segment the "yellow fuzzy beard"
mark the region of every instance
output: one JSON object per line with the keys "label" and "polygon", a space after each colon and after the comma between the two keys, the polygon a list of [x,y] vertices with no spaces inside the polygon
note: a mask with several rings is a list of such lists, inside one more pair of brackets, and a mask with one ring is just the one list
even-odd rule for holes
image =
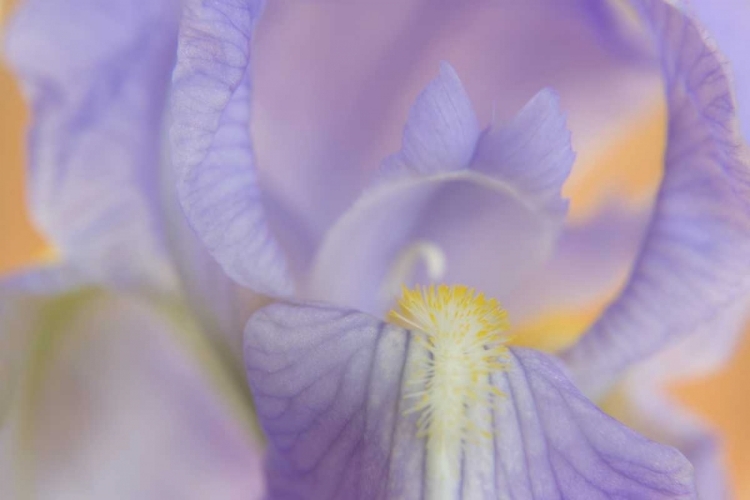
{"label": "yellow fuzzy beard", "polygon": [[503,359],[507,357],[505,343],[509,340],[505,332],[509,329],[507,314],[495,299],[490,299],[466,286],[438,285],[409,290],[405,288],[397,309],[390,312],[389,320],[415,331],[416,340],[426,353],[419,361],[413,376],[406,383],[415,390],[406,390],[405,398],[415,401],[406,413],[420,412],[417,424],[417,435],[427,439],[428,466],[433,463],[431,475],[442,480],[435,488],[443,488],[457,470],[459,457],[465,442],[489,435],[480,415],[489,415],[488,409],[494,397],[503,395],[491,384],[490,375],[504,369]]}

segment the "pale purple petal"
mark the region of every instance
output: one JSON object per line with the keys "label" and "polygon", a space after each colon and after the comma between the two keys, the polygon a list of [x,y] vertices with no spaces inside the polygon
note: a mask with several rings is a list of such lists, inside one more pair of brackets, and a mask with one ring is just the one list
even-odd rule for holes
{"label": "pale purple petal", "polygon": [[468,167],[474,153],[480,132],[479,125],[470,100],[454,68],[444,61],[440,66],[440,73],[419,95],[411,109],[404,129],[401,150],[384,161],[381,172],[387,177],[399,176],[411,174],[431,174],[458,170]]}
{"label": "pale purple petal", "polygon": [[250,46],[255,25],[263,6],[263,0],[224,0],[208,3],[198,0],[190,0],[186,4],[180,29],[177,63],[173,77],[171,140],[172,159],[177,173],[177,188],[183,208],[193,228],[226,272],[239,283],[262,293],[275,294],[291,293],[292,287],[285,258],[267,223],[261,190],[256,176],[249,127],[252,84],[250,74]]}
{"label": "pale purple petal", "polygon": [[[476,287],[502,299],[532,270],[548,256],[559,230],[558,221],[550,221],[510,186],[487,176],[466,170],[457,172],[401,180],[382,184],[368,191],[331,230],[322,245],[313,268],[307,293],[311,298],[342,304],[379,315],[390,306],[401,285],[434,282],[460,283]],[[419,255],[410,261],[410,255],[425,244],[445,260],[445,270],[424,270],[421,258],[430,259],[429,255]]]}
{"label": "pale purple petal", "polygon": [[653,380],[648,378],[648,373],[642,373],[627,380],[620,397],[625,398],[623,403],[627,404],[627,424],[647,437],[673,446],[681,451],[694,467],[696,487],[698,492],[698,498],[724,500],[731,498],[729,494],[730,488],[723,456],[722,444],[717,432],[687,409],[683,408],[666,394],[662,387],[655,387]]}
{"label": "pale purple petal", "polygon": [[163,240],[158,197],[158,167],[162,113],[175,49],[178,3],[171,0],[155,0],[142,5],[128,0],[75,0],[70,2],[25,1],[8,27],[7,56],[31,102],[32,122],[29,139],[29,200],[31,216],[36,226],[61,255],[61,266],[75,269],[84,281],[127,288],[171,289],[175,281]]}
{"label": "pale purple petal", "polygon": [[746,50],[750,42],[750,33],[747,28],[750,18],[750,4],[744,0],[688,0],[699,20],[709,32],[711,38],[716,41],[722,54],[726,58],[730,68],[730,75],[733,79],[740,121],[745,139],[750,141],[750,51]]}
{"label": "pale purple petal", "polygon": [[68,263],[40,265],[11,272],[0,278],[0,289],[9,292],[14,290],[20,293],[28,293],[40,296],[46,295],[51,296],[87,286],[91,284],[84,271]]}
{"label": "pale purple petal", "polygon": [[565,355],[583,388],[594,393],[603,389],[630,364],[653,353],[675,338],[689,333],[746,288],[750,263],[750,218],[748,165],[741,155],[730,88],[719,57],[706,44],[693,23],[672,7],[660,1],[646,0],[636,3],[642,18],[653,32],[659,51],[669,106],[668,143],[665,160],[665,172],[647,236],[630,279],[623,292],[578,344]]}
{"label": "pale purple petal", "polygon": [[165,214],[168,240],[175,267],[178,271],[181,292],[193,315],[215,347],[227,355],[225,362],[231,364],[235,370],[241,370],[242,342],[242,334],[244,327],[252,313],[262,305],[266,305],[267,298],[249,289],[243,287],[227,275],[222,268],[209,252],[188,222],[179,202],[175,186],[175,172],[170,167],[163,172],[163,205]]}
{"label": "pale purple petal", "polygon": [[[421,498],[425,495],[425,439],[416,437],[416,412],[408,413],[405,383],[414,375],[415,359],[424,355],[423,346],[413,340],[415,334],[358,312],[319,305],[278,304],[260,310],[248,324],[245,340],[246,366],[261,422],[269,438],[268,481],[270,498],[318,499]],[[506,395],[488,402],[486,408],[493,437],[464,442],[459,478],[444,498],[511,498],[522,499],[584,498],[695,499],[691,466],[678,451],[645,439],[604,414],[581,395],[549,356],[530,350],[511,349],[507,371],[494,374],[491,382]]]}
{"label": "pale purple petal", "polygon": [[[189,323],[140,301],[87,292],[34,302],[35,309],[18,307],[13,325],[0,318],[2,328],[25,328],[26,348],[14,352],[23,369],[15,385],[15,398],[6,419],[0,420],[0,477],[5,477],[10,466],[12,481],[0,483],[0,497],[47,499],[76,498],[161,500],[167,498],[192,499],[261,499],[264,492],[261,451],[252,431],[247,400],[240,399],[241,390],[229,383],[227,377],[205,360],[210,359]],[[5,341],[17,332],[2,331],[0,353],[12,346]]]}
{"label": "pale purple petal", "polygon": [[711,499],[731,499],[720,434],[669,396],[669,383],[707,377],[721,369],[736,351],[737,344],[746,329],[747,321],[750,317],[750,301],[745,297],[739,299],[679,342],[645,362],[632,367],[625,379],[616,389],[617,398],[623,398],[616,407],[623,407],[628,424],[648,437],[676,447],[690,460],[696,470],[696,482],[700,498]]}
{"label": "pale purple petal", "polygon": [[567,224],[556,243],[552,256],[542,267],[535,271],[502,303],[516,325],[531,322],[547,314],[571,311],[586,310],[601,303],[605,298],[617,293],[631,270],[646,231],[650,209],[634,209],[613,205],[602,209],[596,216],[589,220]]}
{"label": "pale purple petal", "polygon": [[561,110],[557,94],[549,88],[537,93],[508,124],[495,123],[482,136],[472,163],[472,168],[505,181],[529,197],[534,204],[548,212],[550,216],[564,218],[568,204],[561,196],[562,187],[569,174],[575,158],[570,142],[570,133],[567,127],[565,115]]}
{"label": "pale purple petal", "polygon": [[[574,159],[564,118],[558,108],[555,96],[548,91],[540,92],[509,124],[488,130],[480,140],[476,151],[475,119],[468,98],[452,68],[444,62],[440,75],[419,97],[405,129],[404,150],[386,161],[386,181],[379,179],[328,232],[319,249],[305,295],[318,300],[325,300],[379,314],[390,304],[401,285],[439,281],[468,284],[504,300],[527,273],[549,256],[568,204],[561,199],[560,190]],[[445,268],[422,271],[420,259],[431,259],[424,251],[445,263]],[[469,134],[465,122],[472,124]]]}
{"label": "pale purple petal", "polygon": [[620,133],[623,125],[648,108],[659,95],[659,80],[653,65],[636,64],[601,42],[601,34],[609,37],[616,22],[632,27],[609,2],[530,0],[523,2],[501,2],[478,0],[459,2],[405,0],[398,2],[305,2],[281,0],[269,3],[259,26],[256,39],[252,131],[264,192],[272,192],[282,206],[309,227],[312,240],[315,244],[352,204],[376,174],[383,158],[400,149],[404,124],[416,97],[433,80],[441,61],[451,61],[475,106],[480,125],[488,124],[493,116],[505,124],[540,88],[551,87],[560,93],[562,105],[569,115],[577,153],[590,158],[602,144]]}

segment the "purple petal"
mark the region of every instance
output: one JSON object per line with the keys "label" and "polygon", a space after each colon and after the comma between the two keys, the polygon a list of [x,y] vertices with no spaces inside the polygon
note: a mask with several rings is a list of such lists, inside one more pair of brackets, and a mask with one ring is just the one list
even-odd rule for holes
{"label": "purple petal", "polygon": [[222,267],[236,281],[261,293],[284,294],[292,292],[292,284],[287,272],[287,261],[267,225],[262,196],[254,168],[254,161],[249,132],[251,86],[250,69],[250,46],[255,23],[263,7],[263,0],[222,0],[208,4],[199,0],[187,1],[180,28],[178,56],[173,79],[171,141],[173,162],[177,173],[177,184],[180,201],[193,228]]}
{"label": "purple petal", "polygon": [[174,263],[180,278],[180,289],[193,315],[208,337],[221,352],[227,354],[225,361],[234,364],[233,368],[241,372],[242,360],[242,332],[247,321],[254,311],[266,304],[269,299],[241,286],[228,276],[217,262],[211,255],[190,226],[182,209],[175,188],[174,171],[168,168],[164,173],[163,203],[168,232],[168,239]]}
{"label": "purple petal", "polygon": [[[403,392],[415,369],[415,360],[425,355],[423,345],[413,339],[413,333],[354,311],[323,306],[276,304],[259,311],[248,324],[244,343],[248,378],[255,395],[259,417],[269,439],[268,477],[270,498],[423,498],[431,474],[425,473],[426,439],[416,437],[417,412],[410,412]],[[492,384],[506,395],[500,399],[491,398],[483,408],[488,414],[492,438],[478,436],[476,441],[465,441],[460,459],[460,475],[444,498],[603,498],[676,499],[696,498],[692,484],[692,467],[676,450],[644,439],[601,412],[580,394],[550,357],[531,350],[511,349],[507,371],[492,375]]]}
{"label": "purple petal", "polygon": [[495,124],[482,136],[472,163],[472,168],[505,181],[534,200],[534,204],[545,210],[552,216],[564,218],[568,204],[561,196],[562,187],[569,174],[575,158],[570,142],[570,133],[567,128],[566,119],[559,106],[559,98],[555,92],[549,89],[545,89],[534,96],[513,119],[509,124]]}
{"label": "purple petal", "polygon": [[29,182],[31,215],[37,227],[62,255],[63,267],[75,269],[84,281],[125,287],[169,289],[175,284],[163,240],[157,191],[161,120],[175,46],[178,2],[170,0],[158,0],[142,5],[126,0],[51,2],[40,0],[28,0],[18,11],[10,27],[7,42],[7,56],[31,102],[32,126],[29,139],[30,163]]}
{"label": "purple petal", "polygon": [[470,99],[453,67],[444,61],[440,66],[440,74],[422,92],[417,98],[410,111],[403,134],[401,151],[386,159],[383,165],[383,174],[388,177],[412,174],[431,174],[462,169],[468,167],[475,150],[480,130]]}
{"label": "purple petal", "polygon": [[[475,118],[469,101],[455,73],[449,65],[443,63],[440,75],[418,98],[404,133],[404,150],[385,162],[387,182],[379,182],[365,193],[326,235],[313,266],[307,296],[346,305],[377,314],[390,304],[393,292],[416,279],[463,283],[483,290],[503,300],[527,273],[547,257],[561,224],[567,205],[561,198],[560,190],[574,159],[564,118],[558,109],[555,96],[546,90],[536,96],[509,125],[486,132],[476,150]],[[420,247],[444,256],[447,272],[418,274]],[[469,162],[483,173],[465,169]]]}
{"label": "purple petal", "polygon": [[731,69],[730,75],[733,79],[739,115],[744,136],[746,140],[750,141],[750,53],[747,49],[750,39],[747,27],[750,22],[750,5],[744,0],[690,0],[689,4],[693,7],[699,19],[708,30],[712,39],[716,41],[722,53],[727,59]]}
{"label": "purple petal", "polygon": [[696,325],[707,319],[746,287],[750,250],[750,208],[748,204],[748,165],[741,159],[729,84],[718,56],[707,46],[693,23],[672,7],[660,1],[645,0],[636,3],[644,21],[652,30],[659,49],[669,108],[669,126],[665,173],[648,233],[631,277],[623,292],[578,344],[565,354],[583,388],[592,393],[600,392],[631,363],[652,354],[674,338],[690,333]]}
{"label": "purple petal", "polygon": [[247,401],[239,398],[240,392],[216,366],[208,362],[207,352],[189,323],[164,313],[143,302],[88,292],[25,303],[18,298],[11,324],[0,310],[0,353],[18,345],[5,342],[25,332],[26,348],[13,353],[23,369],[18,381],[13,405],[0,423],[0,478],[10,470],[12,481],[0,483],[0,497],[4,498],[191,499],[261,499],[264,492],[261,451],[252,433],[248,407],[239,411]]}
{"label": "purple petal", "polygon": [[9,273],[0,278],[0,289],[7,292],[14,291],[42,296],[52,296],[76,289],[82,288],[91,283],[82,271],[69,264],[49,264]]}
{"label": "purple petal", "polygon": [[670,399],[661,386],[656,389],[653,379],[648,378],[649,374],[645,371],[627,380],[622,396],[627,407],[625,411],[625,421],[634,429],[648,437],[673,446],[682,452],[695,469],[695,480],[699,499],[728,499],[730,488],[720,440],[716,432],[694,415]]}
{"label": "purple petal", "polygon": [[635,429],[650,438],[666,443],[679,449],[694,466],[696,473],[696,483],[700,498],[713,499],[729,499],[729,486],[724,463],[721,443],[716,431],[670,398],[667,390],[671,382],[679,380],[683,381],[708,376],[723,367],[736,349],[737,343],[745,329],[750,313],[748,298],[743,298],[725,309],[714,318],[676,344],[645,362],[633,367],[622,384],[618,384],[615,394],[622,400],[614,407],[621,409],[626,422]]}
{"label": "purple petal", "polygon": [[304,222],[316,244],[368,185],[384,158],[400,148],[405,120],[416,97],[433,78],[441,61],[448,60],[455,67],[474,104],[479,123],[488,123],[492,114],[501,122],[508,120],[540,89],[551,86],[560,92],[579,154],[592,156],[603,143],[620,133],[623,125],[652,104],[660,91],[654,69],[617,56],[600,42],[601,33],[609,37],[614,19],[602,12],[613,7],[599,0],[503,2],[476,1],[435,3],[421,0],[382,3],[270,2],[258,28],[254,57],[253,136],[264,193],[272,192],[289,212]]}
{"label": "purple petal", "polygon": [[591,220],[570,224],[565,227],[558,240],[551,258],[540,268],[532,273],[502,304],[509,313],[515,324],[524,324],[550,313],[581,310],[600,304],[603,299],[617,293],[631,270],[644,236],[650,210],[634,210],[613,205],[604,209]]}
{"label": "purple petal", "polygon": [[[559,229],[559,221],[551,221],[542,215],[511,187],[487,175],[464,171],[384,183],[368,191],[330,231],[322,245],[313,269],[308,294],[317,300],[324,300],[353,307],[380,315],[390,305],[401,284],[425,283],[437,281],[464,284],[484,290],[502,300],[532,270],[548,256]],[[430,256],[419,252],[420,245],[444,257],[446,270],[422,272],[420,258],[428,260]]]}

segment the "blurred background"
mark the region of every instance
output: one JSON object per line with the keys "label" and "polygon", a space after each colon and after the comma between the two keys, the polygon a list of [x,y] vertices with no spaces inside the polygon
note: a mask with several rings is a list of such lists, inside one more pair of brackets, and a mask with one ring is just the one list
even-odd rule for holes
{"label": "blurred background", "polygon": [[[43,238],[33,228],[25,208],[24,167],[25,163],[24,134],[28,119],[28,113],[13,77],[0,59],[0,273],[7,273],[45,258],[48,248]],[[750,384],[750,337],[746,333],[729,364],[720,371],[705,378],[681,382],[670,389],[674,397],[719,430],[723,439],[726,460],[730,467],[737,498],[750,499],[750,434],[750,400],[744,397]],[[623,150],[655,150],[651,142],[660,134],[650,134],[650,123],[636,123],[625,137],[615,142],[607,153],[589,161],[612,162],[612,167],[607,169],[616,178],[618,166],[625,170],[626,165],[618,165],[617,160]],[[4,20],[14,3],[0,0],[0,20]],[[622,189],[627,189],[627,183],[623,183]]]}

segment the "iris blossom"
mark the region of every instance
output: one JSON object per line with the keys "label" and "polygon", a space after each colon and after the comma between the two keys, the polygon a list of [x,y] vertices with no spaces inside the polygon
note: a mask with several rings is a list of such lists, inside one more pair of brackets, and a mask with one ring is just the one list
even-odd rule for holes
{"label": "iris blossom", "polygon": [[[589,244],[588,233],[606,233],[614,215],[605,213],[580,232],[565,225],[568,203],[561,194],[575,159],[562,99],[550,85],[518,85],[524,98],[476,108],[459,65],[443,53],[405,115],[400,149],[379,161],[351,151],[371,148],[377,134],[354,133],[312,169],[295,163],[316,156],[316,144],[282,145],[274,159],[263,155],[281,143],[272,131],[304,135],[304,124],[290,120],[250,122],[264,107],[252,94],[266,74],[277,90],[304,88],[305,81],[284,81],[284,61],[297,61],[296,54],[274,55],[274,15],[283,17],[284,8],[272,4],[256,70],[254,33],[265,6],[256,0],[162,1],[136,6],[129,1],[79,2],[73,19],[69,4],[29,0],[17,17],[8,42],[9,55],[33,104],[30,205],[36,224],[56,247],[50,263],[12,277],[4,286],[12,300],[53,301],[74,289],[95,287],[114,301],[146,301],[158,312],[128,309],[124,317],[177,314],[207,332],[212,348],[231,352],[221,360],[231,366],[236,332],[244,328],[244,365],[259,420],[267,441],[265,481],[269,498],[694,498],[709,490],[706,472],[680,439],[666,439],[680,450],[643,437],[595,406],[632,367],[704,334],[720,311],[742,319],[750,251],[747,163],[737,129],[730,85],[719,57],[690,18],[661,0],[634,0],[621,11],[588,1],[553,6],[554,26],[585,26],[598,49],[637,66],[657,61],[669,113],[663,177],[650,213],[620,226],[635,255],[631,263],[608,242]],[[553,290],[551,271],[584,246],[590,252],[610,251],[604,273],[573,275],[543,302],[593,286],[597,293],[631,265],[623,288],[578,341],[552,348],[512,333],[514,319],[539,312],[533,290]],[[428,51],[429,22],[401,37],[395,16],[382,26],[398,40],[384,59],[395,79],[416,61],[398,56],[403,48]],[[475,21],[482,8],[504,13],[503,5],[444,6],[436,12],[415,3],[412,12],[434,17],[438,26]],[[370,82],[364,69],[364,110],[376,96],[399,95],[390,79]],[[226,448],[194,451],[209,462]],[[261,479],[243,491],[249,496],[264,494]],[[316,117],[322,126],[336,121],[333,112]],[[357,131],[373,132],[365,114]],[[4,436],[19,434],[8,424]],[[254,468],[252,449],[245,460]]]}

